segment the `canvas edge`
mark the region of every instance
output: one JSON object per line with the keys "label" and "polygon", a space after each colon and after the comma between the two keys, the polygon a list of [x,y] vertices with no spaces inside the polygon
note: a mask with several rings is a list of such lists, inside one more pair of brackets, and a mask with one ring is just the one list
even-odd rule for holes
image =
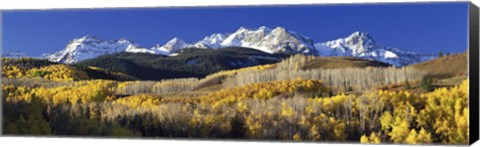
{"label": "canvas edge", "polygon": [[469,102],[470,120],[469,124],[470,136],[469,141],[471,145],[476,142],[479,138],[479,110],[480,112],[479,103],[479,73],[479,31],[479,8],[473,3],[469,1],[469,19],[468,17],[469,23],[469,28],[468,32],[469,36],[468,35],[469,41],[468,45],[469,53],[469,60],[468,64],[469,74]]}
{"label": "canvas edge", "polygon": [[[480,100],[479,102],[480,97],[479,93],[480,89],[479,84],[480,83],[479,76],[479,67],[480,69],[479,60],[480,60],[479,55],[479,7],[470,1],[468,7],[468,50],[469,54],[468,59],[468,72],[470,80],[469,81],[469,108],[470,113],[469,132],[470,133],[469,144],[471,145],[476,142],[479,138],[480,128],[479,129],[480,121],[480,112]],[[3,29],[2,24],[3,19],[2,16],[3,12],[7,11],[22,11],[22,9],[18,10],[0,10],[0,56],[3,51]],[[423,3],[421,2],[400,2],[396,3],[380,2],[375,3],[352,3],[326,4],[322,5],[338,5],[359,4],[393,4],[416,3]],[[0,136],[5,137],[3,133],[3,117],[0,117]],[[3,98],[0,98],[0,115],[3,116]],[[284,6],[282,5],[245,5],[247,6],[240,5],[240,7],[259,6]],[[97,9],[131,9],[133,8],[94,8]],[[143,8],[169,8],[167,7],[140,7]],[[215,6],[192,6],[195,7],[217,7]],[[71,9],[64,9],[67,10],[80,10],[83,8]],[[425,3],[443,3],[442,2],[431,2],[422,2]],[[341,142],[340,144],[344,143],[348,144],[348,142]],[[3,92],[0,88],[0,94]],[[228,7],[236,7],[234,6],[225,6]],[[48,9],[51,10],[59,10],[57,9]],[[313,4],[316,5],[321,5],[323,4]],[[216,6],[219,7],[226,7],[224,6]],[[396,145],[403,145],[401,144],[393,144]],[[0,60],[0,67],[2,64]],[[0,84],[2,80],[0,77]],[[38,135],[33,137],[39,137]],[[189,141],[189,139],[183,141]],[[257,140],[252,142],[258,142]],[[107,138],[101,138],[104,139],[109,139]],[[117,139],[115,138],[109,138],[112,139]],[[329,143],[327,142],[321,142],[324,143]],[[287,6],[292,6],[291,4]],[[136,9],[134,6],[133,9]]]}
{"label": "canvas edge", "polygon": [[[0,116],[1,114],[0,121],[0,136],[2,136],[4,135],[3,130],[4,125],[3,120],[4,113],[3,112],[3,93],[3,88],[1,88],[0,91],[0,95],[2,95],[2,97],[0,97]],[[4,11],[0,10],[0,55],[3,55],[3,24],[3,19],[2,14],[3,16],[3,12]],[[4,83],[1,81],[3,81],[2,74],[4,72],[1,72],[4,69],[0,67],[0,84]],[[4,67],[1,65],[3,64],[1,60],[0,61],[0,66]]]}

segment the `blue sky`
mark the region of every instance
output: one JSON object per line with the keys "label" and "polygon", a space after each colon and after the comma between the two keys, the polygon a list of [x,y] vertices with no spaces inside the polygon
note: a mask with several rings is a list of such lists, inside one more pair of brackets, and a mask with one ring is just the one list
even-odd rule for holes
{"label": "blue sky", "polygon": [[312,38],[315,42],[322,42],[347,36],[356,31],[368,32],[379,43],[385,46],[394,47],[422,53],[436,53],[440,51],[453,53],[465,51],[467,47],[468,7],[467,2],[458,2],[454,3],[427,3],[405,4],[361,4],[290,6],[209,7],[159,8],[111,9],[48,10],[6,11],[2,13],[3,45],[3,50],[17,50],[26,53],[31,56],[38,56],[44,53],[52,53],[63,49],[71,39],[89,35],[104,39],[113,39],[126,38],[148,48],[158,43],[163,44],[174,37],[178,37],[188,42],[197,41],[210,34],[219,32],[224,33],[233,32],[241,26],[249,28],[256,28],[260,26],[266,26],[272,28],[280,26]]}

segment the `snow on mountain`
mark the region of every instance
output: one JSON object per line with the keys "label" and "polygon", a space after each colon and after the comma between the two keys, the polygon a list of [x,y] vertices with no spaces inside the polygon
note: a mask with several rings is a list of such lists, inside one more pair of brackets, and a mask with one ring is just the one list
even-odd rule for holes
{"label": "snow on mountain", "polygon": [[292,31],[286,29],[281,27],[277,27],[273,29],[269,28],[265,26],[260,27],[255,29],[249,29],[241,27],[233,33],[227,34],[223,34],[217,33],[210,36],[206,36],[203,40],[197,42],[191,47],[216,49],[217,48],[233,46],[240,47],[245,47],[257,49],[264,52],[271,53],[285,52],[290,53],[316,54],[314,45],[312,40],[309,38]]}
{"label": "snow on mountain", "polygon": [[156,44],[155,46],[148,50],[148,53],[154,54],[169,55],[171,54],[170,50],[168,50],[164,48],[160,44]]}
{"label": "snow on mountain", "polygon": [[168,54],[175,53],[182,49],[190,46],[190,44],[186,43],[182,40],[179,38],[175,37],[165,44],[165,45],[158,47],[158,45],[155,47],[151,49],[154,50],[159,50],[157,51],[168,53]]}
{"label": "snow on mountain", "polygon": [[375,60],[391,64],[397,66],[404,66],[409,64],[421,62],[435,58],[435,56],[431,55],[419,54],[412,52],[396,48],[389,47],[385,47],[377,43],[368,33],[362,32],[355,32],[347,37],[321,43],[316,43],[315,47],[320,56],[351,56]]}
{"label": "snow on mountain", "polygon": [[216,33],[209,36],[207,36],[203,39],[197,42],[190,47],[205,48],[219,48],[221,47],[221,43],[227,38],[227,36],[226,34]]}
{"label": "snow on mountain", "polygon": [[246,47],[250,47],[257,43],[271,32],[271,29],[266,27],[261,27],[256,30],[252,30],[242,27],[235,32],[228,36],[220,45],[223,46],[235,46]]}
{"label": "snow on mountain", "polygon": [[305,36],[295,33],[297,32],[290,31],[284,28],[280,27],[275,27],[277,28],[273,29],[270,33],[257,43],[253,44],[254,45],[250,47],[256,48],[257,47],[263,50],[267,50],[271,51],[275,53],[281,52],[294,53],[300,53],[305,54],[316,55],[317,54],[314,46],[313,40]]}
{"label": "snow on mountain", "polygon": [[219,44],[214,44],[218,47],[236,46],[241,47],[245,47],[257,49],[269,53],[275,53],[282,52],[293,53],[316,54],[313,42],[310,38],[304,36],[292,31],[286,29],[281,27],[277,27],[273,29],[263,26],[262,26],[257,29],[249,29],[242,27],[235,32],[231,34],[227,37]]}
{"label": "snow on mountain", "polygon": [[200,40],[190,44],[176,37],[172,39],[163,45],[158,44],[151,48],[144,48],[126,39],[112,40],[101,40],[91,36],[86,36],[72,40],[63,50],[47,56],[50,61],[66,63],[75,63],[79,61],[99,56],[104,54],[108,54],[125,51],[126,52],[159,54],[169,56],[174,56],[181,53],[181,49],[195,47],[193,48],[214,49],[231,46],[253,48],[268,53],[284,53],[301,54],[321,56],[351,56],[375,60],[388,63],[397,66],[401,66],[421,62],[435,58],[436,56],[420,54],[396,48],[389,47],[385,47],[377,43],[368,33],[362,32],[354,32],[349,36],[326,42],[316,43],[308,37],[282,27],[277,27],[273,29],[263,26],[258,28],[250,29],[242,27],[232,33],[215,33]]}
{"label": "snow on mountain", "polygon": [[28,55],[22,52],[16,50],[12,50],[10,51],[3,51],[1,56],[7,58],[17,58],[28,57]]}
{"label": "snow on mountain", "polygon": [[50,55],[47,58],[48,60],[56,62],[69,63],[75,63],[79,61],[87,59],[96,57],[101,55],[114,53],[123,51],[136,52],[147,52],[145,48],[143,48],[136,44],[130,41],[125,39],[113,40],[101,40],[89,35],[83,37],[72,40],[66,47],[66,48],[60,51]]}

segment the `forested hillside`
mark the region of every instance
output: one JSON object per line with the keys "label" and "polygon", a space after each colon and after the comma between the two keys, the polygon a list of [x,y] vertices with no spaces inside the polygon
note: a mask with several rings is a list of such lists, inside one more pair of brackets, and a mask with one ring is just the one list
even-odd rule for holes
{"label": "forested hillside", "polygon": [[176,78],[196,77],[200,78],[219,71],[259,65],[276,63],[289,56],[286,54],[269,54],[257,50],[237,47],[230,47],[220,49],[212,50],[191,48],[182,50],[182,52],[175,56],[167,56],[151,54],[133,53],[129,53],[125,52],[101,56],[96,58],[83,61],[76,65],[89,66],[93,66],[103,68],[112,71],[125,73],[144,80],[158,80]]}
{"label": "forested hillside", "polygon": [[[284,55],[264,56],[253,50],[243,50],[239,52],[229,48],[212,51],[186,50],[176,56],[163,56],[147,54],[118,53],[83,61],[76,65],[58,64],[42,60],[28,59],[3,59],[2,82],[3,114],[3,133],[11,135],[60,135],[89,136],[186,138],[284,140],[307,141],[328,141],[332,142],[347,141],[366,143],[397,143],[420,144],[442,143],[449,144],[467,144],[469,137],[468,78],[461,74],[455,74],[455,80],[460,80],[459,84],[447,85],[441,82],[453,77],[436,76],[431,73],[441,73],[431,67],[428,71],[418,67],[430,67],[444,59],[457,58],[455,54],[412,66],[394,67],[380,62],[346,57],[319,57],[299,55],[291,56]],[[467,66],[460,62],[451,62],[457,66]]]}
{"label": "forested hillside", "polygon": [[50,80],[55,81],[72,81],[77,80],[100,79],[106,79],[123,81],[128,80],[137,80],[137,78],[123,73],[110,71],[96,67],[90,66],[78,66],[74,65],[60,64],[41,59],[27,58],[14,59],[6,58],[2,58],[2,77],[11,78],[9,79],[16,78],[37,78]]}

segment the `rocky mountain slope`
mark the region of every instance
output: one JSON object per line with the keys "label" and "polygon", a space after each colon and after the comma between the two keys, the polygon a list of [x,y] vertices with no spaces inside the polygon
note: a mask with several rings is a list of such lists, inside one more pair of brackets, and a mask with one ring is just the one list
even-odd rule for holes
{"label": "rocky mountain slope", "polygon": [[157,54],[167,56],[174,56],[183,51],[182,50],[187,48],[208,49],[215,49],[229,47],[239,47],[256,49],[269,54],[280,53],[297,54],[301,54],[319,56],[349,56],[370,59],[391,64],[397,66],[404,66],[429,60],[436,57],[432,55],[421,54],[405,50],[391,47],[386,47],[378,43],[367,32],[355,32],[344,38],[323,42],[316,43],[308,37],[282,27],[276,27],[273,29],[263,26],[255,29],[249,29],[242,27],[232,33],[216,33],[208,36],[194,43],[188,43],[177,37],[172,39],[163,45],[158,44],[150,48],[145,48],[126,39],[112,40],[102,40],[88,35],[71,41],[66,47],[67,48],[46,57],[51,61],[65,63],[74,63],[102,55],[120,52],[143,53]]}

